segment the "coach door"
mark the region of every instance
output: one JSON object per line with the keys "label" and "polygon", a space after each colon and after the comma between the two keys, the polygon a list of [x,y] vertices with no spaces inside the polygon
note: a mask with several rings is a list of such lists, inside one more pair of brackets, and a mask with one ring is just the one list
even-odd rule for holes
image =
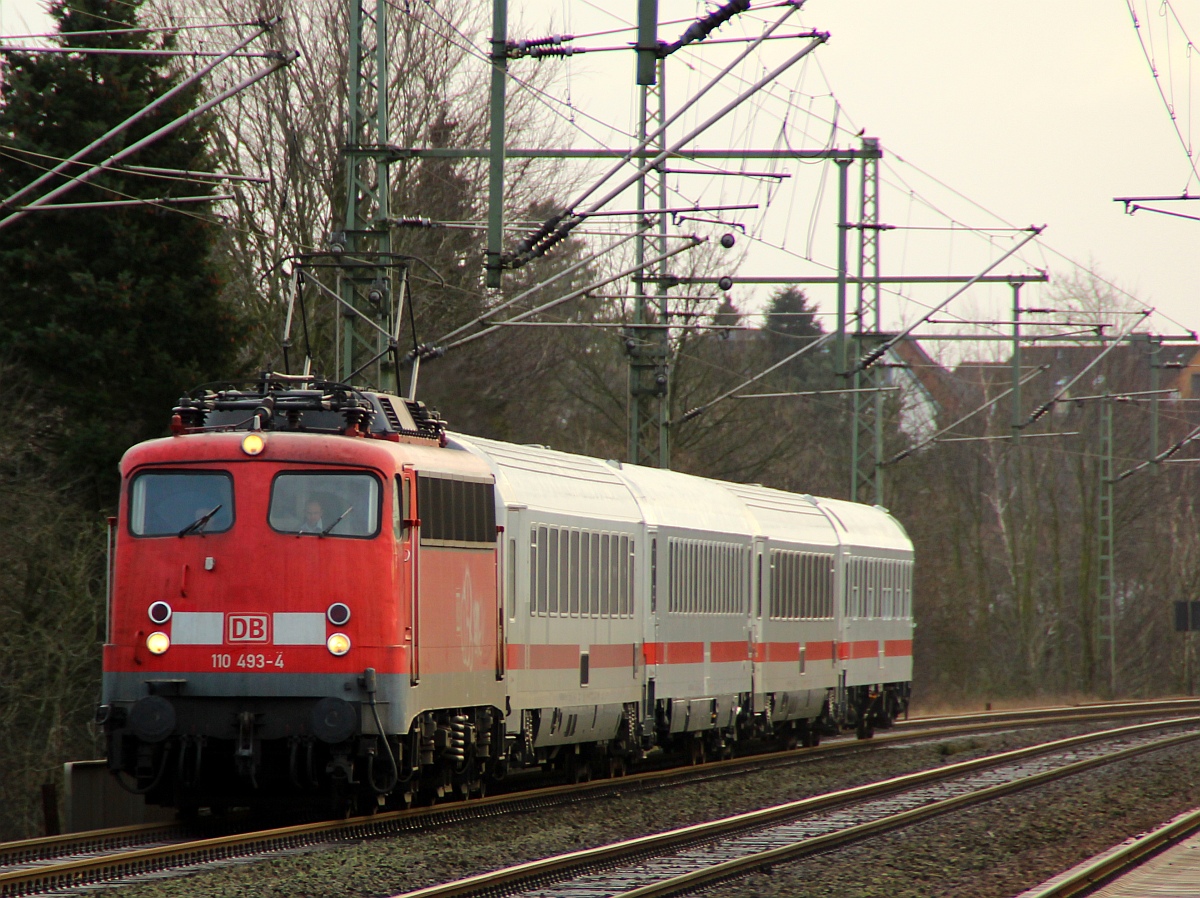
{"label": "coach door", "polygon": [[419,521],[416,516],[414,474],[411,466],[405,466],[401,473],[396,476],[396,488],[393,506],[393,531],[397,540],[397,584],[401,618],[406,619],[403,637],[405,650],[408,656],[408,670],[411,686],[419,683],[420,670],[418,625],[419,617],[417,580],[418,570],[417,548],[419,544]]}
{"label": "coach door", "polygon": [[[510,641],[519,646],[528,643],[524,631],[528,626],[528,608],[523,616],[518,617],[518,583],[528,583],[528,579],[519,579],[521,557],[528,557],[528,526],[525,505],[511,505],[506,508],[503,525],[497,527],[497,635],[496,674],[498,680],[505,678],[509,662],[508,647]],[[525,552],[519,551],[518,541],[525,543]]]}
{"label": "coach door", "polygon": [[[767,566],[769,556],[765,547],[766,541],[765,537],[754,537],[752,561],[748,635],[748,653],[751,664],[751,693],[756,696],[761,689],[762,677],[761,664],[765,654],[764,637],[764,616],[767,612],[769,573]],[[759,707],[755,699],[755,708]]]}

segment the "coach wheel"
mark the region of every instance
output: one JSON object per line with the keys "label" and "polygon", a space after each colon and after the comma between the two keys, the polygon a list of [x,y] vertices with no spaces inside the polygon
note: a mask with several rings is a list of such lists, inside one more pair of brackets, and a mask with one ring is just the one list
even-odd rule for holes
{"label": "coach wheel", "polygon": [[571,752],[566,757],[564,768],[568,781],[575,784],[589,781],[591,777],[591,767],[589,761],[581,755]]}
{"label": "coach wheel", "polygon": [[856,728],[856,735],[858,739],[869,739],[873,737],[874,733],[874,727],[873,716],[869,710],[860,715]]}
{"label": "coach wheel", "polygon": [[702,739],[698,737],[691,739],[689,747],[689,762],[692,766],[696,766],[704,764],[706,759],[705,747]]}
{"label": "coach wheel", "polygon": [[801,744],[805,747],[817,747],[820,743],[820,733],[818,728],[811,722],[807,720],[803,720],[800,724]]}
{"label": "coach wheel", "polygon": [[898,708],[895,698],[890,692],[884,694],[879,701],[879,709],[875,719],[875,725],[882,729],[888,729],[893,725]]}

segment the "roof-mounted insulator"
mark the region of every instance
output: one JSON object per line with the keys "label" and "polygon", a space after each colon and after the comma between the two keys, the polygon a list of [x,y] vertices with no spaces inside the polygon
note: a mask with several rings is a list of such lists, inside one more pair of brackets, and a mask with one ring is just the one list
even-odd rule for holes
{"label": "roof-mounted insulator", "polygon": [[574,40],[574,35],[565,35],[556,34],[541,38],[506,41],[506,56],[510,59],[522,58],[528,56],[536,58],[547,56],[566,56],[585,51],[583,49],[563,48],[556,51],[550,48],[561,48],[562,44]]}
{"label": "roof-mounted insulator", "polygon": [[685,32],[680,40],[668,46],[668,51],[673,52],[688,44],[705,39],[710,33],[728,21],[736,15],[749,9],[751,4],[751,0],[730,0],[708,15],[694,22]]}

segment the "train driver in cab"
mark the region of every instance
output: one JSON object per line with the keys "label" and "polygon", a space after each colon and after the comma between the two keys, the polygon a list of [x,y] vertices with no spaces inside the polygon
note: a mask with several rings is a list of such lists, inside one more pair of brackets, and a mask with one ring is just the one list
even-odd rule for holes
{"label": "train driver in cab", "polygon": [[300,532],[319,533],[323,531],[325,526],[323,521],[324,515],[322,506],[317,499],[313,498],[308,500],[305,507],[304,518],[299,530]]}

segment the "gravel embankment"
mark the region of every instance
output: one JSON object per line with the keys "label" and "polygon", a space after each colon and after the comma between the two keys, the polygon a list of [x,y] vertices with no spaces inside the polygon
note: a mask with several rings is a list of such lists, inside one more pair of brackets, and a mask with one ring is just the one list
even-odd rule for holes
{"label": "gravel embankment", "polygon": [[[104,898],[239,898],[244,895],[325,898],[367,898],[389,895],[523,861],[667,829],[1080,732],[1084,727],[1059,728],[946,740],[908,748],[891,748],[850,759],[821,761],[719,781],[462,824],[447,829],[265,859],[181,877],[126,884],[89,893]],[[1014,894],[1133,834],[1200,804],[1200,746],[1184,746],[1069,779],[1031,796],[1018,796],[935,820],[836,854],[776,867],[769,873],[716,886],[706,894],[724,896],[804,895],[809,896],[1006,896]]]}

